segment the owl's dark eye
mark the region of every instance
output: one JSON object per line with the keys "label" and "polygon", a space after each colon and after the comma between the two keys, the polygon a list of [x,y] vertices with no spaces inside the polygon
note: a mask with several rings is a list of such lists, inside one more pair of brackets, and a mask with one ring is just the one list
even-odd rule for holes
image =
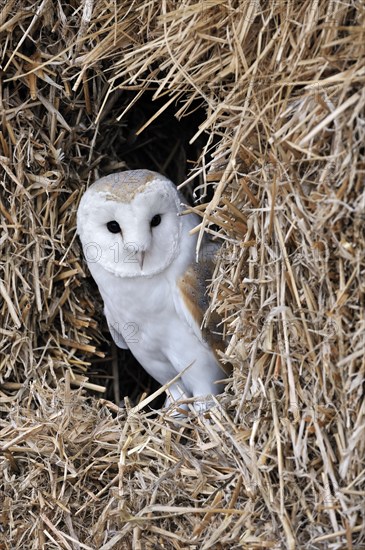
{"label": "owl's dark eye", "polygon": [[119,223],[116,221],[114,220],[107,223],[107,228],[111,233],[115,234],[121,232],[121,229]]}
{"label": "owl's dark eye", "polygon": [[157,214],[158,215],[153,216],[150,223],[151,227],[155,227],[159,225],[161,222],[161,215]]}

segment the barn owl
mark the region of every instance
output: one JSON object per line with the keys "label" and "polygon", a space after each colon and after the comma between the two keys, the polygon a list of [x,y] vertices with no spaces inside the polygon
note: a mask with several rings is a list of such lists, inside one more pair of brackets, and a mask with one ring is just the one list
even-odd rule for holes
{"label": "barn owl", "polygon": [[206,280],[211,275],[209,257],[202,262],[196,263],[196,236],[188,234],[200,221],[195,214],[182,215],[182,199],[173,183],[158,173],[147,170],[130,170],[103,177],[91,185],[82,197],[77,214],[77,229],[89,269],[97,284],[104,303],[104,311],[110,332],[117,346],[123,349],[129,349],[148,373],[163,385],[170,382],[179,373],[183,374],[169,389],[171,398],[176,401],[182,398],[204,396],[220,393],[223,388],[221,381],[225,374],[217,358],[216,351],[222,339],[212,331],[203,331],[201,325],[207,305]]}

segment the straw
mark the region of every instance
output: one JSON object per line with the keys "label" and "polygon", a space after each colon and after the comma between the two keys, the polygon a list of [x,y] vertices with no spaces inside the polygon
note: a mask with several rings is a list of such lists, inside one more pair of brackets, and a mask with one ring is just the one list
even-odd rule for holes
{"label": "straw", "polygon": [[[164,1],[111,2],[86,0],[81,3],[13,0],[0,3],[0,114],[0,511],[0,547],[7,549],[80,549],[339,548],[364,548],[365,440],[364,375],[365,319],[364,62],[364,12],[360,3],[308,0],[302,2]],[[212,407],[202,413],[192,397],[164,409],[165,386],[159,389],[126,352],[113,348],[103,314],[101,299],[86,267],[75,231],[77,206],[84,190],[96,178],[127,167],[161,170],[179,185],[189,204],[194,188],[199,200],[186,209],[199,214],[199,244],[209,233],[220,246],[207,292],[211,301],[204,320],[219,317],[226,344],[219,355],[223,366],[233,368],[224,393],[208,401]]]}

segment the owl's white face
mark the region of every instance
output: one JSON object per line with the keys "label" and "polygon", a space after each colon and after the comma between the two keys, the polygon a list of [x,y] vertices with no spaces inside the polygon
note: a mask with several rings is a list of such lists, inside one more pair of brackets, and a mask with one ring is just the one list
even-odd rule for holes
{"label": "owl's white face", "polygon": [[177,190],[171,181],[157,173],[146,170],[134,170],[113,174],[96,181],[85,193],[81,199],[77,215],[77,231],[80,237],[86,259],[89,265],[97,263],[107,271],[119,277],[148,277],[164,271],[178,255],[181,230],[181,219],[178,215],[181,207]]}

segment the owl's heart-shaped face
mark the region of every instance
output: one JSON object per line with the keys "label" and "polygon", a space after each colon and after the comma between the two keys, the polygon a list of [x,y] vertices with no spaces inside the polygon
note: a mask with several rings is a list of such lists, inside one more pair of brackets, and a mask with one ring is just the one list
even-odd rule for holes
{"label": "owl's heart-shaped face", "polygon": [[146,170],[134,170],[113,174],[96,181],[85,193],[81,199],[77,215],[77,229],[88,265],[97,263],[107,271],[119,277],[151,276],[165,270],[173,261],[178,254],[181,233],[180,202],[178,193],[172,182],[159,174]]}

